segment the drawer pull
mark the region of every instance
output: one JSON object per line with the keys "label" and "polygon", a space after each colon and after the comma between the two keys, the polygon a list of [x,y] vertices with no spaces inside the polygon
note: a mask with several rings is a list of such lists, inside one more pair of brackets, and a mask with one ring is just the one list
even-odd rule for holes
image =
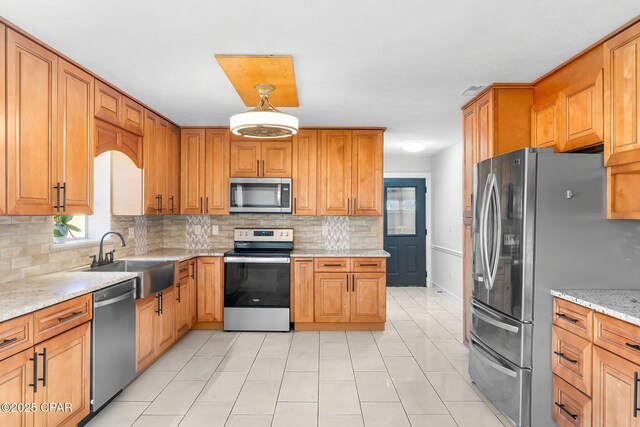
{"label": "drawer pull", "polygon": [[80,312],[74,312],[71,314],[67,316],[58,318],[58,321],[61,323],[70,320],[83,314],[85,313],[82,311],[78,311]]}
{"label": "drawer pull", "polygon": [[555,314],[562,319],[570,322],[575,324],[578,323],[578,319],[575,319],[564,314],[559,312]]}
{"label": "drawer pull", "polygon": [[322,264],[323,267],[342,267],[345,265],[343,264]]}
{"label": "drawer pull", "polygon": [[373,263],[369,263],[371,264],[358,264],[362,267],[376,267],[380,264]]}
{"label": "drawer pull", "polygon": [[554,402],[557,407],[564,412],[574,420],[577,420],[578,416],[578,415],[572,413],[568,410],[566,408],[564,404],[561,404],[557,402]]}
{"label": "drawer pull", "polygon": [[561,358],[573,364],[577,364],[578,361],[570,358],[565,355],[564,353],[556,351],[554,351],[554,355],[555,354]]}
{"label": "drawer pull", "polygon": [[2,347],[14,342],[18,340],[17,336],[12,338],[3,340],[0,344],[0,347]]}
{"label": "drawer pull", "polygon": [[626,347],[627,346],[635,350],[640,351],[640,345],[636,344],[628,343],[626,343]]}

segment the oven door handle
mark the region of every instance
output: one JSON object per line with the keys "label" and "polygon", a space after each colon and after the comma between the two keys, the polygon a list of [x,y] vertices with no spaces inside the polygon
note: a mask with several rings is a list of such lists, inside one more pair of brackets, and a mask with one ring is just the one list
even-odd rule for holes
{"label": "oven door handle", "polygon": [[279,264],[290,264],[290,257],[237,257],[231,256],[224,258],[224,263],[244,263]]}

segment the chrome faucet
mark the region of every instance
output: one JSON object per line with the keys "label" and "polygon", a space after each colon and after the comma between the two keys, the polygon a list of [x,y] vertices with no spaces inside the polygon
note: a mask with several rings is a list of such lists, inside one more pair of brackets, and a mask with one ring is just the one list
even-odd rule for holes
{"label": "chrome faucet", "polygon": [[117,232],[109,231],[103,235],[100,241],[98,260],[95,255],[89,257],[93,259],[91,266],[91,268],[115,262],[114,261],[114,255],[113,253],[115,250],[108,252],[105,257],[103,250],[103,246],[105,237],[110,234],[115,234],[120,238],[121,242],[121,247],[125,247],[126,245],[124,238],[121,234]]}

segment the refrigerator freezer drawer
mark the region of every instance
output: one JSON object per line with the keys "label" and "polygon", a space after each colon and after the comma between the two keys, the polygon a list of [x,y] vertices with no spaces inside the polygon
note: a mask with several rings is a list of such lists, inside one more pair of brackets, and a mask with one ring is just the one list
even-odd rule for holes
{"label": "refrigerator freezer drawer", "polygon": [[469,360],[469,370],[471,378],[479,389],[491,402],[497,408],[518,427],[527,427],[531,425],[531,369],[525,368],[520,368],[493,352],[480,342],[472,333],[470,337]]}
{"label": "refrigerator freezer drawer", "polygon": [[485,344],[494,351],[514,364],[518,366],[527,368],[532,366],[532,354],[533,324],[529,323],[522,323],[492,309],[472,298],[471,307],[471,331]]}

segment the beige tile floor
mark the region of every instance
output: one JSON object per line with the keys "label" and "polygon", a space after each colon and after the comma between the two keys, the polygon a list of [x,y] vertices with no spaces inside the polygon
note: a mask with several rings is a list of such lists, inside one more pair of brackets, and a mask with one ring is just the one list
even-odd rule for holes
{"label": "beige tile floor", "polygon": [[474,388],[467,373],[468,350],[462,343],[462,310],[460,302],[446,297],[432,288],[388,288],[386,331],[377,332],[230,333],[219,331],[192,331],[138,378],[89,423],[90,427],[113,426],[310,427],[452,427],[501,427],[509,424]]}

